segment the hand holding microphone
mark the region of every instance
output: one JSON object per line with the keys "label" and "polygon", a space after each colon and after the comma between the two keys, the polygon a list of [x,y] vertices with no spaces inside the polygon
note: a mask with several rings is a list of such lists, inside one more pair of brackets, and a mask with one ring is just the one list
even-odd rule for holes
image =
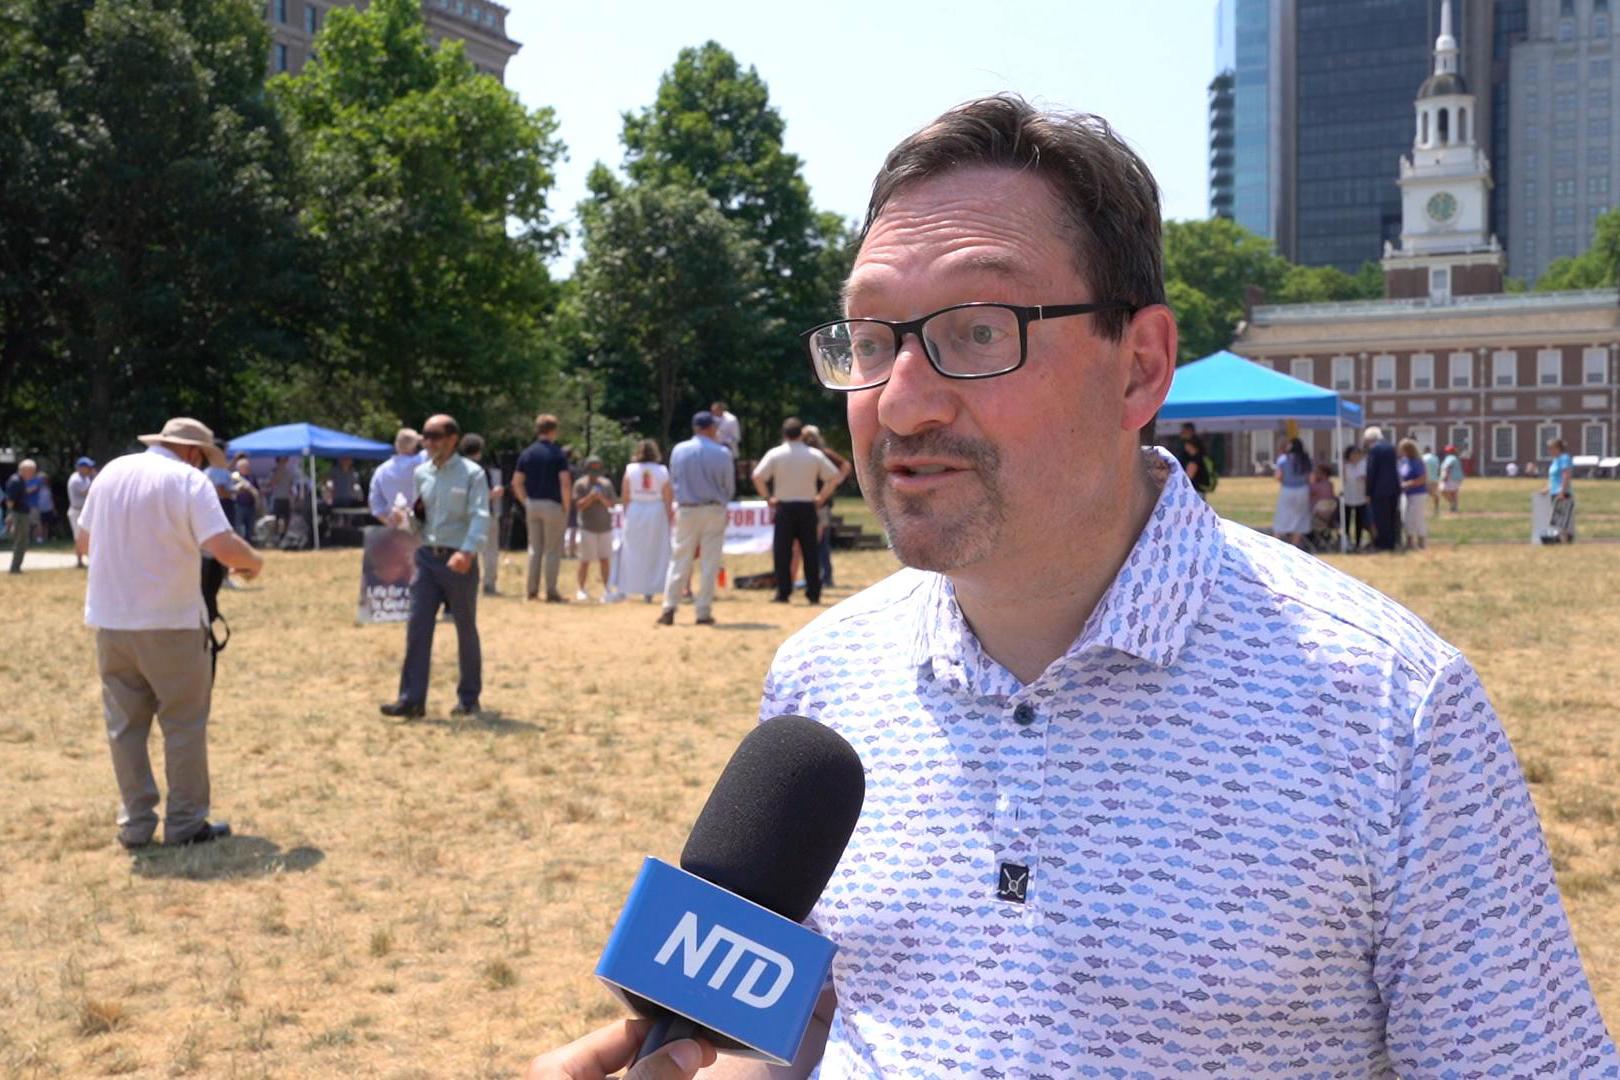
{"label": "hand holding microphone", "polygon": [[[530,1065],[525,1080],[605,1080],[619,1069],[631,1063],[652,1026],[652,1020],[622,1020],[591,1033],[560,1049],[538,1057]],[[692,1080],[699,1069],[714,1063],[716,1054],[712,1046],[703,1041],[679,1040],[635,1064],[621,1080]]]}

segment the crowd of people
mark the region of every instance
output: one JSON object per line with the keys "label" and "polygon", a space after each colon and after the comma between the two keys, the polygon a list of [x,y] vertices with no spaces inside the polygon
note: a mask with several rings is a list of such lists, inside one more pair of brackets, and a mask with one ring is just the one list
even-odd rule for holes
{"label": "crowd of people", "polygon": [[[1377,425],[1364,430],[1360,441],[1344,450],[1342,467],[1313,459],[1298,436],[1279,441],[1270,469],[1278,488],[1270,532],[1289,543],[1310,551],[1409,551],[1427,548],[1431,518],[1443,511],[1459,514],[1466,471],[1458,447],[1447,444],[1439,454],[1409,437],[1392,443]],[[1548,441],[1548,482],[1543,491],[1551,500],[1551,520],[1541,542],[1574,542],[1573,460],[1562,438]],[[1201,435],[1191,423],[1183,425],[1172,452],[1195,489],[1207,498],[1218,482],[1218,473]]]}

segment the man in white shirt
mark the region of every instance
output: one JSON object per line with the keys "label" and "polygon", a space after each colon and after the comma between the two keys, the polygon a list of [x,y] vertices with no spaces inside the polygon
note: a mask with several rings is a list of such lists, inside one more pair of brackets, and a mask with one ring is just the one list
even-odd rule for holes
{"label": "man in white shirt", "polygon": [[[69,506],[67,514],[73,537],[76,542],[79,534],[79,519],[95,473],[95,462],[90,457],[81,457],[76,461],[75,472],[68,478],[67,487]],[[76,567],[84,568],[83,557],[76,553]]]}
{"label": "man in white shirt", "polygon": [[[775,603],[788,603],[793,588],[792,551],[795,541],[799,544],[804,557],[807,601],[813,605],[820,603],[821,584],[817,513],[823,498],[818,492],[819,482],[836,479],[841,473],[825,455],[803,443],[803,422],[796,417],[789,417],[783,424],[783,443],[769,451],[752,472],[753,483],[760,497],[768,500],[774,512],[773,558],[776,587]],[[834,488],[829,484],[825,497],[830,500]],[[773,484],[768,492],[766,482]]]}
{"label": "man in white shirt", "polygon": [[212,673],[199,564],[203,552],[250,580],[262,570],[262,558],[232,530],[214,488],[201,469],[206,465],[222,466],[225,460],[208,427],[191,418],[170,419],[160,434],[140,436],[148,451],[116,458],[96,478],[79,517],[76,550],[90,561],[84,621],[96,630],[96,647],[109,745],[120,793],[119,842],[130,851],[150,845],[156,829],[158,794],[146,745],[154,715],[162,727],[168,785],[164,838],[167,845],[199,843],[229,835],[229,825],[208,822],[210,794],[206,734],[211,699]]}
{"label": "man in white shirt", "polygon": [[736,415],[729,412],[726,403],[722,401],[714,401],[709,410],[716,419],[717,423],[716,441],[730,450],[734,458],[738,456],[740,447],[740,420]]}
{"label": "man in white shirt", "polygon": [[[403,427],[397,433],[394,441],[395,455],[375,470],[371,479],[368,502],[372,515],[380,524],[407,527],[410,523],[409,509],[415,502],[415,470],[427,459],[420,452],[421,437],[413,428]],[[403,497],[406,514],[404,520],[400,520],[394,513],[398,499]]]}

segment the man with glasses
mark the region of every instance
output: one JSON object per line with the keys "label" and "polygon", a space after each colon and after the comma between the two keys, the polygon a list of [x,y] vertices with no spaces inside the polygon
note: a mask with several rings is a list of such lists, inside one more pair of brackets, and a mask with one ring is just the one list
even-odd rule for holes
{"label": "man with glasses", "polygon": [[[1579,962],[1527,787],[1476,673],[1456,650],[1390,600],[1289,546],[1217,518],[1167,453],[1138,445],[1172,384],[1178,332],[1164,299],[1158,190],[1146,166],[1099,117],[1038,112],[1019,98],[1001,95],[956,108],[896,147],[878,175],[840,318],[806,332],[819,383],[844,395],[861,485],[906,569],[831,610],[783,644],[766,678],[761,717],[800,712],[840,731],[866,764],[866,807],[843,860],[808,922],[839,945],[829,990],[793,1074],[829,1077],[1102,1076],[1620,1076],[1620,1065]],[[764,1076],[764,1065],[728,1059],[705,1076]]]}
{"label": "man with glasses", "polygon": [[430,417],[421,433],[430,459],[415,470],[415,495],[423,510],[422,541],[416,552],[416,576],[412,583],[406,649],[397,699],[380,706],[382,715],[406,719],[424,716],[429,683],[434,629],[441,607],[449,609],[457,632],[459,667],[456,706],[451,709],[452,717],[477,716],[480,710],[481,678],[481,647],[476,622],[478,586],[477,558],[490,525],[488,480],[482,466],[457,453],[460,437],[459,426],[451,416],[441,414]]}

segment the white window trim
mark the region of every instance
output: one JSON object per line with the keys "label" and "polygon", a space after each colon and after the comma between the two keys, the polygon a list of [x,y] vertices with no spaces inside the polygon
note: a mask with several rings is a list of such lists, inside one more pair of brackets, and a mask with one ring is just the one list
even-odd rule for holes
{"label": "white window trim", "polygon": [[[1517,424],[1494,424],[1491,429],[1491,444],[1492,460],[1499,462],[1510,462],[1516,460],[1517,454]],[[1501,453],[1497,438],[1497,433],[1503,430],[1507,430],[1509,434],[1509,446],[1506,454]]]}
{"label": "white window trim", "polygon": [[[1435,357],[1430,353],[1419,353],[1411,356],[1410,373],[1410,388],[1416,390],[1434,390],[1434,379]],[[1420,381],[1420,372],[1424,373],[1421,377],[1423,381]]]}
{"label": "white window trim", "polygon": [[[1588,349],[1583,352],[1582,371],[1582,385],[1606,385],[1608,381],[1608,348],[1598,347]],[[1594,373],[1598,376],[1595,380],[1593,377]]]}
{"label": "white window trim", "polygon": [[1394,391],[1396,381],[1396,357],[1392,354],[1381,354],[1373,357],[1373,373],[1372,388],[1376,391]]}
{"label": "white window trim", "polygon": [[[1447,443],[1457,446],[1461,458],[1471,456],[1473,447],[1472,438],[1472,425],[1467,423],[1449,424]],[[1462,432],[1462,440],[1458,439],[1458,432]]]}
{"label": "white window trim", "polygon": [[1355,357],[1348,355],[1339,355],[1332,358],[1331,367],[1331,381],[1333,389],[1341,391],[1353,391],[1355,387]]}
{"label": "white window trim", "polygon": [[[1537,351],[1536,377],[1536,386],[1562,386],[1562,368],[1563,356],[1561,350],[1545,349]],[[1549,372],[1549,367],[1554,381],[1548,382],[1545,377]]]}
{"label": "white window trim", "polygon": [[[1584,421],[1581,426],[1581,439],[1580,444],[1583,454],[1592,453],[1600,457],[1609,457],[1608,421],[1598,421]],[[1587,447],[1587,439],[1588,433],[1595,430],[1599,433],[1599,448],[1595,451],[1589,451]]]}
{"label": "white window trim", "polygon": [[[1472,354],[1465,352],[1454,352],[1448,356],[1447,372],[1448,378],[1448,389],[1473,389],[1473,359]],[[1463,375],[1464,382],[1457,382],[1459,373]]]}
{"label": "white window trim", "polygon": [[[1517,387],[1518,354],[1510,350],[1498,350],[1492,354],[1491,373],[1491,387]],[[1505,373],[1506,379],[1501,378]]]}
{"label": "white window trim", "polygon": [[1314,383],[1314,372],[1315,362],[1313,357],[1306,356],[1304,357],[1294,357],[1290,359],[1289,368],[1289,375],[1294,378],[1309,383]]}

